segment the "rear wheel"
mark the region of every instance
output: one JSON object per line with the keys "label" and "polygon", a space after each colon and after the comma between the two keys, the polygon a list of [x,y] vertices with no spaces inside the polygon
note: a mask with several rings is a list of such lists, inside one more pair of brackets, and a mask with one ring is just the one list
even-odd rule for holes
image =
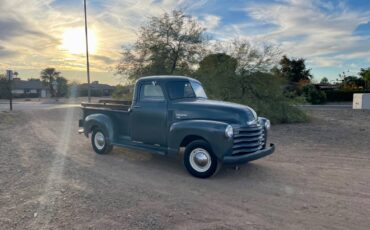
{"label": "rear wheel", "polygon": [[92,146],[94,150],[97,154],[107,154],[112,151],[113,147],[113,145],[108,144],[108,139],[107,135],[100,129],[98,128],[93,130],[93,133],[91,137]]}
{"label": "rear wheel", "polygon": [[218,164],[217,157],[213,153],[209,145],[206,141],[202,140],[196,140],[187,145],[185,150],[184,157],[184,163],[186,168],[190,174],[196,177],[201,178],[207,178],[211,176],[216,172]]}

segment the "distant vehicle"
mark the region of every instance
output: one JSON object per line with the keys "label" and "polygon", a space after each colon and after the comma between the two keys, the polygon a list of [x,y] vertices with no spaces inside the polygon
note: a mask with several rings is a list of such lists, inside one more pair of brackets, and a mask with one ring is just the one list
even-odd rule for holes
{"label": "distant vehicle", "polygon": [[101,154],[109,153],[114,145],[124,147],[142,150],[162,155],[176,156],[181,147],[185,147],[183,159],[184,164],[189,173],[195,177],[204,178],[211,177],[222,164],[236,165],[255,160],[273,153],[275,148],[273,144],[267,145],[267,133],[271,123],[268,119],[257,116],[254,110],[249,107],[233,103],[209,100],[200,82],[192,78],[179,76],[151,76],[140,78],[136,83],[132,102],[122,101],[102,101],[98,103],[82,103],[83,116],[79,123],[79,132],[84,134],[88,137],[91,132],[91,138],[92,146],[96,153]]}

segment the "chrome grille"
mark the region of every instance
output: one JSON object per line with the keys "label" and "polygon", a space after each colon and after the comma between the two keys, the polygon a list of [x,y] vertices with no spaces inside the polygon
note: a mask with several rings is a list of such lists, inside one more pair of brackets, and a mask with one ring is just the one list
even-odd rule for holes
{"label": "chrome grille", "polygon": [[248,127],[244,127],[240,128],[235,132],[233,140],[234,140],[233,144],[233,148],[232,155],[240,155],[252,153],[264,148],[266,144],[266,139],[265,130],[263,126],[259,125],[254,125],[256,126]]}

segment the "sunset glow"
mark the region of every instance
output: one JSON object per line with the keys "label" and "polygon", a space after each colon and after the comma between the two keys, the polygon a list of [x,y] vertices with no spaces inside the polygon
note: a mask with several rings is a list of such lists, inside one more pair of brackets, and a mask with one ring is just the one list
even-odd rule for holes
{"label": "sunset glow", "polygon": [[[260,44],[271,44],[279,48],[280,52],[294,58],[304,58],[316,80],[326,77],[330,81],[336,81],[338,74],[343,72],[351,76],[357,76],[360,69],[368,67],[370,60],[370,1],[358,0],[301,0],[221,1],[197,0],[177,1],[173,0],[159,1],[148,0],[134,1],[110,0],[87,0],[87,26],[89,30],[89,50],[91,54],[90,63],[92,75],[102,82],[119,83],[113,71],[122,57],[123,49],[133,47],[140,33],[140,27],[147,24],[151,17],[160,17],[165,12],[170,12],[174,9],[183,9],[186,14],[196,18],[200,25],[206,29],[206,36],[209,40],[209,49],[217,41],[231,41],[236,38],[246,39],[256,46]],[[42,69],[49,66],[57,68],[66,77],[71,80],[77,80],[79,76],[84,75],[86,70],[84,22],[84,1],[48,0],[27,1],[23,0],[0,0],[0,30],[0,74],[9,69],[17,70],[25,79],[37,77]]]}
{"label": "sunset glow", "polygon": [[[63,34],[62,44],[61,46],[62,50],[65,50],[71,54],[85,54],[86,50],[85,45],[85,33],[84,28],[80,27],[82,28],[70,28],[65,30]],[[90,53],[94,54],[96,53],[97,45],[97,41],[96,36],[94,31],[90,30],[88,33],[89,44],[89,51]]]}

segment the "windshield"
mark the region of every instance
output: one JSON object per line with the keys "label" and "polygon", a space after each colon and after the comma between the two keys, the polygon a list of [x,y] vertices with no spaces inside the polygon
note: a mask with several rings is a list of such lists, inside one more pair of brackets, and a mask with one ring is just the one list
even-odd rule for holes
{"label": "windshield", "polygon": [[167,90],[169,94],[170,99],[174,99],[193,98],[207,98],[207,97],[203,88],[202,85],[196,82],[182,81],[176,81],[172,82],[167,83]]}
{"label": "windshield", "polygon": [[200,84],[196,82],[191,82],[192,87],[196,96],[196,97],[201,98],[207,98],[207,96],[201,84]]}

